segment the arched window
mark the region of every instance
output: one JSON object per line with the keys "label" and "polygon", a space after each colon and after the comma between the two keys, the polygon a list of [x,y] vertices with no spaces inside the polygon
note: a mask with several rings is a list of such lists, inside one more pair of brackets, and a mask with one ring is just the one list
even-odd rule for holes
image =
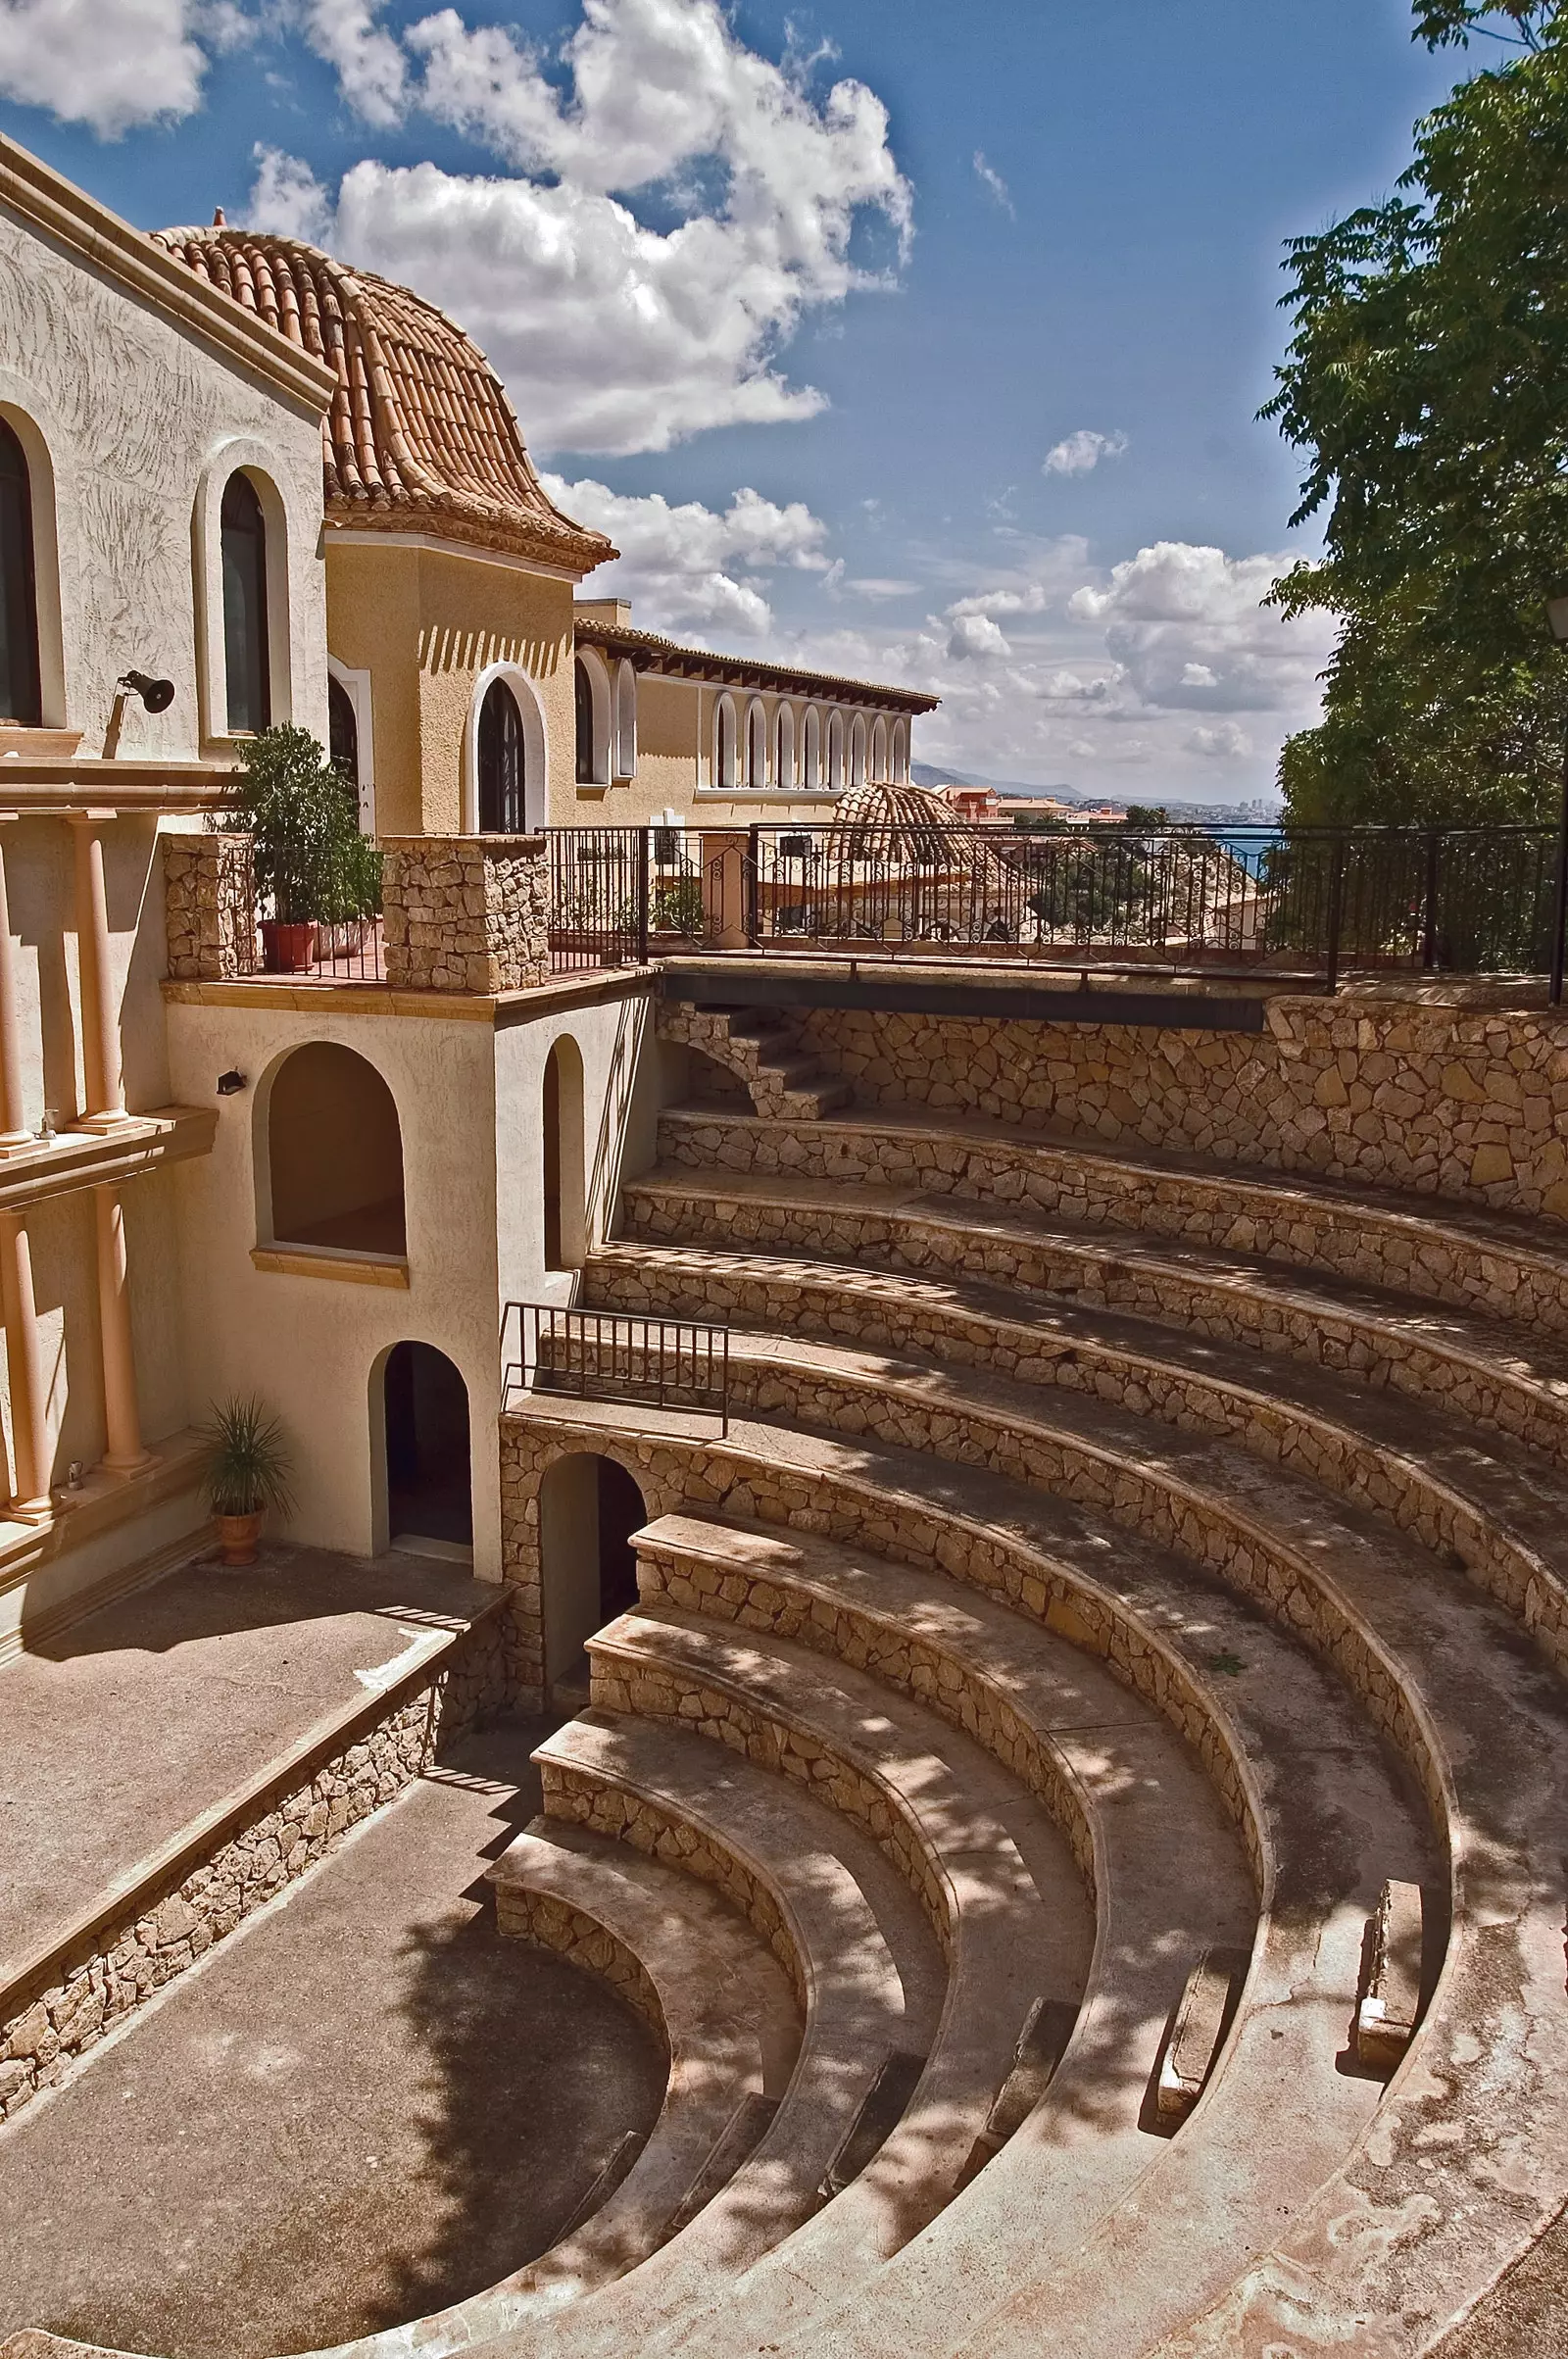
{"label": "arched window", "polygon": [[733,789],[737,781],[737,734],[735,710],[732,699],[726,695],[719,698],[716,714],[715,785],[721,789]]}
{"label": "arched window", "polygon": [[873,781],[882,782],[888,778],[888,746],[886,720],[879,716],[872,728],[870,754],[870,775]]}
{"label": "arched window", "polygon": [[515,697],[503,680],[492,681],[481,706],[477,733],[478,826],[481,832],[517,833],[523,828],[525,770],[522,724]]}
{"label": "arched window", "polygon": [[41,724],[41,699],[29,468],[21,442],[9,424],[0,418],[0,717],[32,728]]}
{"label": "arched window", "polygon": [[763,788],[766,784],[766,720],[764,709],[760,701],[754,701],[747,712],[747,761],[746,783],[753,788]]}
{"label": "arched window", "polygon": [[594,783],[594,707],[593,684],[586,663],[579,656],[574,663],[575,774],[577,784]]}
{"label": "arched window", "polygon": [[637,679],[635,667],[623,659],[618,667],[615,694],[615,749],[613,768],[616,778],[632,778],[637,771]]}
{"label": "arched window", "polygon": [[551,1047],[544,1073],[542,1115],[544,1263],[550,1269],[572,1269],[581,1266],[586,1250],[585,1157],[584,1151],[584,1072],[581,1055],[573,1038],[564,1034]]}
{"label": "arched window", "polygon": [[235,471],[224,486],[220,514],[227,727],[231,734],[266,730],[270,720],[266,530],[262,506],[255,487],[243,471]]}
{"label": "arched window", "polygon": [[866,725],[863,713],[857,713],[851,729],[850,783],[857,786],[865,783],[867,742]]}
{"label": "arched window", "polygon": [[399,1118],[391,1092],[373,1064],[343,1045],[317,1041],[291,1051],[276,1069],[265,1100],[271,1242],[401,1257],[406,1252],[403,1155]]}
{"label": "arched window", "polygon": [[774,783],[780,789],[792,788],[795,783],[795,718],[793,708],[781,701],[777,709],[775,726]]}
{"label": "arched window", "polygon": [[892,742],[892,775],[896,783],[908,783],[908,743],[906,723],[901,719],[894,726]]}
{"label": "arched window", "polygon": [[827,740],[827,783],[830,790],[837,791],[844,786],[844,765],[845,756],[843,715],[835,711],[829,717]]}
{"label": "arched window", "polygon": [[801,785],[808,789],[817,789],[821,783],[821,727],[819,711],[812,706],[808,708],[804,722]]}
{"label": "arched window", "polygon": [[354,702],[340,680],[329,674],[328,683],[329,754],[333,763],[358,790],[360,782],[359,731]]}

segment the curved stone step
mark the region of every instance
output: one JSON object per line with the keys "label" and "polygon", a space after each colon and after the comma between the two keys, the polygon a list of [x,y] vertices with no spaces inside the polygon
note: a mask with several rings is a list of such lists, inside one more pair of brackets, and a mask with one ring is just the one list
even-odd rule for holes
{"label": "curved stone step", "polygon": [[859,1267],[993,1283],[1136,1315],[1267,1352],[1304,1359],[1358,1383],[1438,1401],[1481,1430],[1497,1431],[1560,1458],[1568,1457],[1568,1350],[1549,1332],[1255,1254],[1129,1232],[1110,1236],[950,1195],[918,1195],[875,1185],[687,1171],[644,1176],[623,1187],[622,1217],[630,1238],[652,1245],[695,1245],[854,1260]]}
{"label": "curved stone step", "polygon": [[[1171,2184],[1217,2174],[1228,2202],[1226,2253],[1263,2248],[1293,2205],[1340,2161],[1369,2119],[1378,2090],[1337,2068],[1355,1995],[1362,1928],[1384,1857],[1432,1874],[1418,1814],[1390,1778],[1372,1734],[1334,1682],[1253,1613],[1205,1596],[1196,1618],[1205,1651],[1229,1642],[1251,1754],[1267,1784],[1269,1909],[1261,1926],[1252,1980],[1210,2097],[1168,2149],[1141,2126],[1165,2025],[1200,1950],[1238,1938],[1247,1904],[1233,1862],[1230,1914],[1194,1912],[1227,1881],[1212,1800],[1186,1750],[1092,1659],[1031,1621],[952,1581],[799,1532],[669,1514],[636,1537],[644,1594],[783,1632],[922,1696],[994,1746],[1047,1797],[1063,1775],[1077,1783],[1096,1820],[1101,1934],[1085,2010],[1042,2103],[972,2187],[875,2279],[846,2326],[816,2319],[808,2348],[855,2348],[854,2320],[875,2318],[878,2346],[911,2354],[942,2349],[990,2305],[985,2287],[1036,2275],[1051,2255],[1067,2255],[1130,2187],[1146,2181],[1149,2203],[1179,2204]],[[1286,2154],[1255,2138],[1258,2119],[1282,2126]],[[752,2281],[737,2291],[735,2316],[751,2319]],[[1061,1770],[1046,1770],[1043,1747],[1063,1750]],[[1168,1602],[1151,1586],[1141,1603],[1158,1613]],[[723,2347],[710,2330],[699,2341],[704,2353]]]}
{"label": "curved stone step", "polygon": [[[763,2339],[786,2331],[793,2313],[827,2288],[839,2291],[904,2243],[956,2191],[1011,2070],[1032,2006],[1043,2000],[1056,2023],[1071,2024],[1086,1983],[1093,1944],[1093,1917],[1073,1854],[1034,1796],[980,1746],[916,1702],[839,1660],[831,1665],[789,1641],[655,1601],[614,1621],[589,1642],[597,1707],[690,1728],[803,1785],[865,1828],[895,1861],[927,1910],[949,1961],[948,1990],[940,2029],[908,2107],[868,2167],[823,2216],[791,2238],[786,2263],[747,2293],[746,2330]],[[1244,1907],[1238,1931],[1250,1934],[1251,1911]]]}
{"label": "curved stone step", "polygon": [[738,2274],[815,2211],[819,2188],[890,2056],[927,2052],[940,2021],[947,1972],[919,1906],[873,1843],[824,1804],[706,1740],[650,1723],[590,1711],[558,1731],[537,1749],[548,1818],[612,1837],[716,1888],[752,1921],[793,1981],[806,2023],[798,2063],[772,2123],[742,2165],[665,2244],[627,2275],[583,2295],[550,2322],[548,2348],[554,2354],[617,2353],[638,2346],[724,2291]]}
{"label": "curved stone step", "polygon": [[1258,1254],[1568,1334],[1568,1245],[1547,1223],[1487,1212],[1435,1196],[1378,1196],[1294,1173],[1239,1172],[1170,1155],[1154,1158],[973,1117],[885,1109],[801,1123],[725,1111],[673,1109],[660,1116],[660,1155],[663,1167],[886,1185],[1030,1207],[1079,1225],[1140,1232]]}
{"label": "curved stone step", "polygon": [[[1148,1696],[1197,1745],[1216,1789],[1243,1828],[1278,1819],[1292,1876],[1274,1919],[1292,1943],[1266,1985],[1254,1974],[1255,2004],[1233,2040],[1221,2088],[1230,2088],[1244,2060],[1255,2094],[1229,2148],[1226,2236],[1205,2256],[1221,2286],[1240,2254],[1264,2249],[1352,2142],[1378,2092],[1325,2069],[1332,2105],[1322,2118],[1270,2070],[1271,2032],[1298,2024],[1294,1960],[1305,1960],[1300,2015],[1321,2002],[1325,2056],[1341,2048],[1354,2007],[1361,1930],[1392,1854],[1394,1874],[1433,1882],[1435,1856],[1345,1691],[1268,1616],[1165,1549],[1015,1482],[881,1445],[737,1421],[725,1442],[666,1434],[618,1438],[605,1409],[584,1416],[564,1409],[507,1420],[512,1493],[519,1507],[535,1469],[561,1450],[583,1447],[586,1429],[633,1471],[654,1510],[680,1511],[688,1501],[895,1558],[923,1573],[944,1572],[1034,1616],[1104,1657],[1116,1677]],[[996,2161],[882,2273],[905,2296],[891,2347],[927,2347],[937,2322],[959,2326],[997,2287],[984,2233],[973,2240],[968,2274],[949,2272],[945,2239],[961,2235],[994,2179],[1026,2150],[1027,2123]],[[1204,2101],[1169,2152],[1178,2159],[1204,2127],[1227,2122],[1227,2107]],[[1054,2202],[1023,2217],[1048,2248]],[[1059,2164],[1066,2151],[1046,2138],[1044,2154]],[[1394,1716],[1392,1699],[1373,1712],[1379,1726]],[[1341,2098],[1360,2110],[1335,2116]]]}
{"label": "curved stone step", "polygon": [[[1470,1426],[1439,1410],[1347,1383],[1343,1375],[1273,1359],[1114,1311],[1042,1304],[983,1281],[885,1274],[851,1264],[779,1258],[715,1248],[620,1244],[600,1249],[588,1268],[589,1300],[598,1306],[719,1317],[972,1369],[1034,1389],[1048,1387],[1135,1409],[1180,1428],[1230,1436],[1262,1456],[1311,1476],[1347,1498],[1383,1512],[1425,1547],[1458,1558],[1535,1631],[1548,1651],[1568,1665],[1568,1598],[1554,1558],[1568,1520],[1568,1478],[1555,1463],[1521,1451],[1489,1450]],[[732,1335],[731,1372],[749,1346]]]}

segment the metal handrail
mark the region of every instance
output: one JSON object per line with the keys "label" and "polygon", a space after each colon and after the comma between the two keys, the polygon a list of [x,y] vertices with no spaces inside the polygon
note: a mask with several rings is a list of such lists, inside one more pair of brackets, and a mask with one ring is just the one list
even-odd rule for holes
{"label": "metal handrail", "polygon": [[721,1436],[727,1435],[729,1419],[729,1330],[726,1325],[643,1314],[599,1311],[511,1301],[505,1304],[502,1327],[502,1411],[515,1405],[514,1396],[549,1394],[718,1415]]}

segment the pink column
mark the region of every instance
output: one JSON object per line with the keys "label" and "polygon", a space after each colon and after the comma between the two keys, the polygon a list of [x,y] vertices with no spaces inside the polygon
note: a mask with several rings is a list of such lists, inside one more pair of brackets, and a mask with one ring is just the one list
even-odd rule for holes
{"label": "pink column", "polygon": [[17,1492],[9,1511],[13,1518],[35,1524],[49,1523],[53,1512],[49,1490],[50,1457],[47,1432],[45,1396],[30,1261],[30,1248],[24,1214],[12,1211],[0,1212],[0,1302],[3,1305]]}
{"label": "pink column", "polygon": [[128,1475],[151,1463],[151,1454],[143,1446],[140,1430],[122,1211],[118,1185],[103,1182],[94,1188],[98,1279],[107,1450],[101,1464],[112,1473]]}
{"label": "pink column", "polygon": [[75,906],[86,1106],[75,1127],[95,1133],[114,1129],[128,1119],[124,1108],[119,1018],[114,997],[101,829],[115,814],[100,811],[70,814],[74,841]]}
{"label": "pink column", "polygon": [[[10,925],[3,838],[0,834],[0,1158],[11,1156],[38,1145],[26,1124],[24,1100],[14,944]],[[3,813],[0,821],[14,814]]]}

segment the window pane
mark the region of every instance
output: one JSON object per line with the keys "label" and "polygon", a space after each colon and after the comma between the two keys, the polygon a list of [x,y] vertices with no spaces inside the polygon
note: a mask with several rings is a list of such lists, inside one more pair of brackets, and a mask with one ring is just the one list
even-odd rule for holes
{"label": "window pane", "polygon": [[479,825],[482,832],[516,833],[523,831],[524,766],[520,713],[515,699],[504,682],[495,680],[487,692],[480,710],[477,752]]}
{"label": "window pane", "polygon": [[262,506],[253,485],[243,473],[233,474],[224,489],[220,516],[227,725],[229,732],[261,731],[270,721],[267,604],[266,539]]}
{"label": "window pane", "polygon": [[30,487],[25,457],[14,431],[0,418],[0,717],[27,726],[40,726],[41,716],[32,542]]}

